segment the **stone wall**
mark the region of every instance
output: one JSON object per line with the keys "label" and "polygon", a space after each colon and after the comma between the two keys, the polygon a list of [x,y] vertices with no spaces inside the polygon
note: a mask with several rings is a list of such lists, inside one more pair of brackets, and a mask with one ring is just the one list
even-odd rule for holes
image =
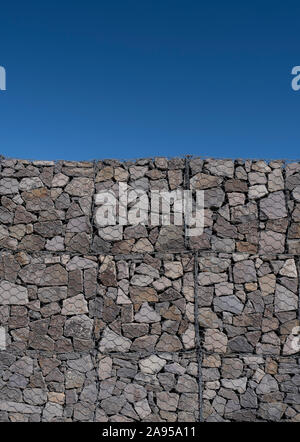
{"label": "stone wall", "polygon": [[[282,161],[218,160],[186,157],[145,159],[128,162],[112,160],[88,162],[53,162],[0,159],[0,330],[5,331],[5,342],[0,343],[0,421],[163,421],[300,421],[299,292],[300,210],[300,163],[286,163]],[[98,227],[95,217],[97,206],[94,196],[104,189],[118,192],[118,182],[128,183],[129,189],[156,190],[192,189],[204,190],[205,226],[201,236],[186,237],[186,225],[147,225]]]}

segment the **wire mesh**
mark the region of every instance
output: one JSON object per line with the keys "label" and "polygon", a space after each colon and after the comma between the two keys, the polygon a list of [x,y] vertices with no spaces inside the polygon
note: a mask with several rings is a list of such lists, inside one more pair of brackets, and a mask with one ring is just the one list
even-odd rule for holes
{"label": "wire mesh", "polygon": [[[300,163],[286,161],[242,160],[195,158],[157,158],[123,162],[116,160],[81,162],[64,161],[54,162],[0,159],[0,421],[163,421],[300,421],[299,330]],[[180,225],[173,224],[178,212],[174,203],[170,203],[170,225],[151,225],[148,214],[142,213],[147,222],[99,226],[96,215],[98,194],[105,191],[119,197],[119,183],[126,183],[133,199],[129,204],[129,210],[134,208],[135,199],[156,191],[194,190],[192,207],[196,207],[196,191],[204,191],[204,229],[202,235],[188,237],[185,216]]]}

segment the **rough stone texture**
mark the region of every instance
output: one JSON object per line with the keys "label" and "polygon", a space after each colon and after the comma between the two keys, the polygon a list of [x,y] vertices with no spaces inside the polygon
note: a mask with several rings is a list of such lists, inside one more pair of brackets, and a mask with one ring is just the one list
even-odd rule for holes
{"label": "rough stone texture", "polygon": [[294,358],[257,356],[257,355],[241,356],[237,358],[225,356],[215,361],[215,367],[212,367],[212,361],[205,357],[203,363],[204,368],[203,413],[204,420],[210,422],[233,421],[299,421],[299,407],[300,369],[298,360]]}
{"label": "rough stone texture", "polygon": [[[187,246],[192,249],[268,254],[273,253],[287,253],[298,254],[300,249],[299,163],[284,164],[278,161],[222,160],[193,158],[186,162],[182,159],[157,158],[138,160],[134,162],[122,162],[115,160],[93,162],[32,162],[20,160],[2,160],[0,182],[0,219],[2,223],[0,235],[0,246],[6,249],[34,251],[63,251],[84,254],[89,252],[119,254],[181,251]],[[131,216],[139,216],[131,209],[128,225],[99,225],[96,214],[101,208],[99,193],[108,190],[118,196],[119,183],[126,184],[130,192],[146,191],[150,197],[150,191],[180,192],[185,189],[200,190],[204,191],[205,218],[203,235],[187,238],[184,245],[184,225],[152,225],[148,222],[144,225],[130,225]],[[174,214],[174,208],[171,204],[171,219]]]}
{"label": "rough stone texture", "polygon": [[[99,346],[101,353],[108,350],[124,352],[133,351],[146,352],[150,350],[174,352],[179,350],[195,348],[194,333],[187,333],[190,319],[190,313],[194,310],[193,273],[194,260],[192,254],[180,255],[175,254],[170,261],[170,255],[164,256],[154,256],[146,255],[142,258],[137,258],[132,262],[129,258],[127,261],[114,259],[115,278],[111,280],[110,285],[104,284],[100,268],[98,289],[99,301],[102,305],[102,320],[105,324],[99,334]],[[162,285],[160,274],[165,274]],[[103,260],[100,255],[99,260]]]}
{"label": "rough stone texture", "polygon": [[[300,164],[270,161],[158,158],[124,162],[109,160],[93,162],[53,162],[0,159],[0,350],[0,419],[10,421],[141,421],[181,422],[199,420],[199,381],[203,396],[201,420],[209,421],[300,421],[299,320],[300,188]],[[97,212],[101,206],[99,194],[106,189],[117,194],[119,183],[127,184],[133,198],[143,189],[149,196],[151,191],[175,192],[190,189],[204,191],[204,230],[200,236],[185,236],[185,225],[151,225],[144,212],[137,213],[131,200],[130,216],[145,216],[142,223],[135,225],[98,225]],[[171,203],[171,220],[178,214]],[[196,356],[200,347],[202,358]]]}
{"label": "rough stone texture", "polygon": [[[110,376],[100,382],[98,397],[100,401],[98,406],[101,411],[101,422],[112,422],[116,420],[120,420],[125,417],[131,421],[139,420],[147,422],[171,422],[175,420],[192,421],[198,420],[198,406],[196,356],[194,352],[185,354],[169,353],[164,352],[158,357],[151,356],[151,360],[142,359],[138,354],[132,353],[127,356],[111,355]],[[100,364],[103,360],[100,354]]]}
{"label": "rough stone texture", "polygon": [[[218,256],[214,255],[206,258],[199,258],[199,271],[198,282],[201,288],[204,280],[206,287],[212,289],[212,296],[199,309],[199,324],[205,331],[204,347],[208,350],[215,353],[246,353],[280,355],[288,354],[287,342],[293,328],[299,324],[298,319],[299,291],[298,275],[294,260],[288,255],[273,255],[249,258],[248,254],[231,255],[222,253]],[[221,274],[223,283],[218,281]],[[209,275],[205,280],[201,275]]]}

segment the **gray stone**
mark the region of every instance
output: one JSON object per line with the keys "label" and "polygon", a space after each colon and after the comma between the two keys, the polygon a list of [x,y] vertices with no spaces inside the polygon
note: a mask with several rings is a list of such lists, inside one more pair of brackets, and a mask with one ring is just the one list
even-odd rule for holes
{"label": "gray stone", "polygon": [[222,178],[210,175],[203,173],[200,172],[195,175],[191,178],[190,183],[192,189],[201,190],[208,189],[214,187],[218,187],[222,182]]}
{"label": "gray stone", "polygon": [[268,195],[267,197],[262,199],[260,203],[260,207],[261,211],[267,218],[272,219],[276,219],[283,218],[287,216],[287,213],[285,200],[284,193],[281,191],[277,191],[279,192],[274,192]]}
{"label": "gray stone", "polygon": [[127,323],[123,325],[122,324],[122,328],[124,336],[130,339],[135,338],[137,338],[145,335],[148,334],[149,327],[147,324],[143,323],[138,324],[134,323]]}
{"label": "gray stone", "polygon": [[146,358],[141,360],[139,363],[141,372],[148,374],[155,374],[162,370],[162,368],[166,365],[167,361],[163,359],[156,355],[150,355],[150,356]]}
{"label": "gray stone", "polygon": [[278,384],[274,377],[269,374],[265,374],[267,375],[264,375],[261,381],[257,387],[256,389],[256,393],[259,394],[267,394],[278,390],[279,389]]}
{"label": "gray stone", "polygon": [[51,238],[55,236],[61,235],[63,233],[63,229],[62,222],[58,220],[54,221],[50,221],[38,222],[34,224],[34,230],[35,232],[43,237],[47,238]]}
{"label": "gray stone", "polygon": [[179,395],[175,393],[165,392],[158,392],[156,395],[157,399],[157,403],[158,407],[162,410],[171,411],[176,411],[178,406],[179,399]]}
{"label": "gray stone", "polygon": [[50,302],[59,301],[67,298],[67,287],[42,287],[38,289],[38,298],[39,298],[41,302],[46,303]]}
{"label": "gray stone", "polygon": [[136,412],[139,416],[142,420],[151,414],[151,409],[148,402],[146,398],[142,400],[137,402],[134,404],[134,408]]}
{"label": "gray stone", "polygon": [[13,214],[7,209],[3,207],[0,207],[0,222],[6,224],[11,224],[13,220]]}
{"label": "gray stone", "polygon": [[102,353],[109,351],[124,352],[130,351],[129,350],[131,346],[131,340],[117,334],[112,330],[108,327],[106,327],[104,331],[101,339],[99,344],[99,348]]}
{"label": "gray stone", "polygon": [[233,177],[234,171],[234,161],[232,160],[218,159],[210,159],[206,161],[205,162],[205,168],[210,171],[211,174],[219,176],[225,176],[231,178]]}
{"label": "gray stone", "polygon": [[279,421],[281,418],[287,407],[287,404],[280,403],[276,402],[271,402],[273,403],[261,403],[258,411],[260,416],[264,419],[271,421]]}
{"label": "gray stone", "polygon": [[88,309],[87,302],[82,294],[78,294],[78,295],[72,297],[64,300],[63,303],[62,314],[65,315],[76,315],[81,314],[88,313]]}
{"label": "gray stone", "polygon": [[13,364],[11,365],[10,369],[13,373],[17,373],[26,376],[24,377],[29,377],[33,372],[33,361],[30,357],[26,356],[24,356],[19,359]]}
{"label": "gray stone", "polygon": [[66,269],[69,271],[71,271],[81,269],[97,268],[97,263],[94,261],[90,259],[85,258],[78,256],[74,256],[74,257],[70,259],[66,265]]}
{"label": "gray stone", "polygon": [[29,414],[36,413],[40,414],[41,410],[41,408],[37,406],[30,405],[22,403],[19,403],[11,401],[0,401],[0,411],[5,411],[13,413],[20,413]]}
{"label": "gray stone", "polygon": [[80,402],[74,405],[74,419],[80,421],[93,421],[94,419],[95,406],[92,404],[88,402]]}
{"label": "gray stone", "polygon": [[90,403],[92,404],[96,402],[98,393],[97,385],[94,383],[92,383],[88,385],[85,385],[80,395],[80,400],[86,402]]}
{"label": "gray stone", "polygon": [[212,250],[216,252],[229,253],[234,252],[235,250],[235,240],[230,238],[224,238],[212,237],[211,242],[212,246]]}
{"label": "gray stone", "polygon": [[43,405],[47,400],[47,393],[43,389],[37,388],[28,388],[23,391],[24,401],[29,404],[34,405]]}
{"label": "gray stone", "polygon": [[137,274],[132,277],[131,282],[130,280],[131,285],[142,287],[146,287],[150,285],[153,281],[153,277],[149,275],[139,275]]}
{"label": "gray stone", "polygon": [[48,402],[43,410],[42,416],[42,420],[46,422],[51,422],[56,420],[57,418],[61,418],[63,415],[63,409],[62,405],[50,402]]}
{"label": "gray stone", "polygon": [[46,250],[53,251],[62,251],[65,249],[64,242],[64,238],[59,236],[56,236],[51,239],[48,239],[45,246]]}
{"label": "gray stone", "polygon": [[187,374],[183,374],[185,375],[181,375],[178,377],[178,381],[176,387],[176,391],[180,392],[178,393],[182,393],[195,392],[197,389],[197,383],[195,379],[191,376]]}
{"label": "gray stone", "polygon": [[241,314],[244,308],[244,304],[234,295],[231,295],[227,296],[221,296],[214,299],[213,303],[216,311],[225,311],[230,312],[236,314]]}
{"label": "gray stone", "polygon": [[235,283],[243,283],[254,282],[257,280],[256,271],[254,266],[254,262],[251,260],[243,260],[234,264],[233,270],[233,274]]}
{"label": "gray stone", "polygon": [[268,194],[268,191],[265,185],[263,185],[257,184],[259,185],[254,185],[249,187],[248,195],[249,199],[258,199]]}
{"label": "gray stone", "polygon": [[27,250],[33,252],[39,251],[43,249],[45,244],[45,240],[38,235],[25,235],[22,239],[19,245],[19,249],[23,250],[21,249]]}
{"label": "gray stone", "polygon": [[125,404],[126,403],[126,399],[122,396],[117,399],[114,397],[109,397],[101,401],[101,407],[105,412],[106,414],[111,415],[119,413],[119,412]]}
{"label": "gray stone", "polygon": [[82,357],[78,359],[68,360],[68,366],[72,369],[73,369],[82,373],[85,373],[93,369],[94,366],[90,355],[86,355],[88,356],[82,356]]}
{"label": "gray stone", "polygon": [[181,342],[177,336],[171,335],[165,332],[161,335],[161,336],[156,346],[156,350],[159,351],[175,352],[181,350],[182,346]]}
{"label": "gray stone", "polygon": [[261,232],[261,236],[259,246],[260,244],[259,252],[262,254],[271,254],[282,253],[284,252],[285,244],[285,235],[284,235],[280,233],[269,230],[266,230]]}
{"label": "gray stone", "polygon": [[221,380],[222,386],[223,386],[228,389],[232,389],[238,391],[239,393],[243,393],[246,391],[247,381],[247,377],[241,377],[243,378],[229,379],[223,379]]}
{"label": "gray stone", "polygon": [[243,371],[243,363],[241,359],[237,358],[224,358],[222,365],[222,377],[231,379],[238,378],[242,375]]}
{"label": "gray stone", "polygon": [[251,353],[253,352],[253,348],[252,346],[247,340],[244,336],[238,336],[229,340],[228,345],[229,349],[234,353]]}
{"label": "gray stone", "polygon": [[156,244],[156,249],[159,251],[182,250],[184,246],[184,242],[183,231],[182,226],[177,226],[171,225],[169,226],[162,226],[160,230],[158,238]]}
{"label": "gray stone", "polygon": [[79,372],[76,370],[72,370],[70,369],[66,372],[65,377],[65,385],[67,389],[80,388],[82,388],[83,385],[85,380],[85,376],[84,373]]}
{"label": "gray stone", "polygon": [[242,394],[240,399],[241,405],[244,408],[257,408],[258,404],[257,396],[256,395],[254,391],[250,388],[248,388],[244,394]]}
{"label": "gray stone", "polygon": [[0,181],[0,194],[2,195],[6,195],[11,194],[18,193],[19,188],[19,184],[17,180],[13,178],[2,178]]}
{"label": "gray stone", "polygon": [[111,397],[116,383],[116,378],[109,378],[111,379],[102,380],[104,381],[100,382],[99,396],[99,400],[105,399]]}
{"label": "gray stone", "polygon": [[[165,262],[164,264],[165,272],[165,276],[168,278],[172,279],[176,279],[182,276],[183,276],[183,268],[181,262],[175,262],[171,261],[173,262]],[[158,277],[160,275],[157,275],[157,279]]]}
{"label": "gray stone", "polygon": [[15,284],[5,280],[0,281],[0,304],[5,305],[10,305],[14,304],[19,305],[24,305],[28,303],[29,302],[28,297],[28,292],[27,288],[20,285]]}
{"label": "gray stone", "polygon": [[71,195],[74,196],[84,197],[91,196],[93,192],[94,188],[94,185],[93,180],[85,177],[81,177],[77,178],[73,178],[70,183],[66,185],[65,191]]}
{"label": "gray stone", "polygon": [[275,311],[277,312],[288,311],[297,310],[298,306],[298,296],[291,291],[289,290],[285,287],[279,284],[276,284],[275,297]]}
{"label": "gray stone", "polygon": [[59,173],[55,175],[54,176],[51,185],[53,187],[64,187],[69,181],[69,177],[63,174],[64,173]]}
{"label": "gray stone", "polygon": [[112,358],[108,356],[106,356],[99,360],[98,371],[99,378],[101,381],[111,377],[112,369]]}
{"label": "gray stone", "polygon": [[218,330],[210,329],[205,330],[205,335],[204,346],[207,351],[210,351],[218,353],[225,353],[227,349],[228,339],[226,335],[220,331]]}
{"label": "gray stone", "polygon": [[66,321],[65,326],[65,336],[70,337],[75,337],[81,339],[90,339],[92,335],[93,325],[93,321],[88,316],[84,315],[80,315],[72,317]]}
{"label": "gray stone", "polygon": [[278,191],[284,189],[284,181],[282,173],[280,169],[274,169],[268,176],[268,187],[269,191],[273,192]]}
{"label": "gray stone", "polygon": [[124,393],[125,397],[129,402],[134,403],[140,401],[145,398],[147,397],[147,393],[146,389],[142,386],[137,384],[128,384],[124,389]]}
{"label": "gray stone", "polygon": [[219,187],[215,187],[217,188],[209,189],[205,190],[204,197],[204,207],[206,208],[217,207],[221,207],[223,203],[225,198],[225,194],[223,190]]}
{"label": "gray stone", "polygon": [[297,278],[297,274],[298,276],[296,265],[294,259],[287,259],[283,265],[279,272],[281,276],[282,275],[287,276],[290,278]]}
{"label": "gray stone", "polygon": [[149,323],[158,322],[162,319],[161,318],[160,314],[158,313],[151,307],[149,305],[147,302],[143,303],[139,311],[135,315],[135,321],[143,323]]}

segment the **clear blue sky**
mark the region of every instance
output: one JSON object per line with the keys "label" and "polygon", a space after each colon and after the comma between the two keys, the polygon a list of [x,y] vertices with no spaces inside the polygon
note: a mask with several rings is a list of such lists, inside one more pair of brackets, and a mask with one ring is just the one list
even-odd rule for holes
{"label": "clear blue sky", "polygon": [[300,1],[256,0],[247,1],[155,0],[79,0],[23,1],[1,2],[0,21],[0,65],[5,67],[7,72],[7,92],[0,91],[0,153],[12,157],[40,159],[57,159],[130,158],[161,155],[171,156],[188,154],[224,157],[275,158],[300,158],[299,145],[300,91],[294,92],[291,87],[291,68],[300,64]]}

